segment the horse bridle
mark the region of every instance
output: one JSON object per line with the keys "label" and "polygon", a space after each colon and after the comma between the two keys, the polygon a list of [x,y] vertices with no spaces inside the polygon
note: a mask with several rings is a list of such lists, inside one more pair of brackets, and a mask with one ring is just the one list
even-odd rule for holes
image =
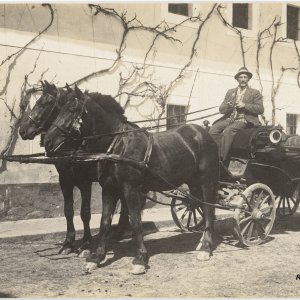
{"label": "horse bridle", "polygon": [[[78,123],[78,127],[80,127],[80,121],[82,118],[85,107],[85,106],[87,99],[85,98],[82,104],[81,110],[80,110],[78,114],[77,109],[80,101],[79,100],[76,96],[72,101],[76,101],[76,105],[74,115],[69,129],[66,129],[57,124],[57,123],[55,120],[52,124],[52,126],[56,127],[61,133],[69,139],[73,139],[72,134],[75,130],[75,128],[74,123],[77,122]],[[80,133],[80,130],[79,131]]]}
{"label": "horse bridle", "polygon": [[41,123],[35,120],[31,113],[28,116],[28,117],[33,123],[37,128],[39,133],[40,132],[45,131],[47,126],[46,126],[48,121],[49,121],[56,109],[59,109],[58,105],[57,105],[59,93],[55,98],[52,94],[47,93],[47,97],[53,98],[53,103],[50,107],[46,117]]}

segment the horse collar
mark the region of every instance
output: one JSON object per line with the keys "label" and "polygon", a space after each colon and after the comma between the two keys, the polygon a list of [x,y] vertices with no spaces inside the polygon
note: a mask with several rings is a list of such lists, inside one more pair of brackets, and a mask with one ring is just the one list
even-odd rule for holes
{"label": "horse collar", "polygon": [[[106,153],[107,154],[111,154],[119,137],[120,136],[123,134],[116,134],[113,140]],[[121,127],[121,130],[119,131],[123,132],[125,128],[125,124],[123,123]]]}
{"label": "horse collar", "polygon": [[[144,158],[142,162],[147,168],[148,166],[153,147],[153,134],[149,133],[150,132],[145,131],[145,135],[146,134],[148,138],[147,145],[147,149],[146,149]],[[122,134],[122,133],[120,134],[116,134],[113,140],[106,153],[108,155],[110,155],[112,153],[117,141]],[[125,131],[125,125],[123,122],[121,130],[121,132]]]}

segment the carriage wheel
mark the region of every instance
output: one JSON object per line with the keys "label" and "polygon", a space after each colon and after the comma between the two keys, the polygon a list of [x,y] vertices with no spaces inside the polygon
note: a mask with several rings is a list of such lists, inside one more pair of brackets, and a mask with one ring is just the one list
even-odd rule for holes
{"label": "carriage wheel", "polygon": [[187,201],[187,200],[183,202],[183,201],[175,197],[173,197],[171,203],[171,211],[172,217],[175,223],[181,230],[186,231],[199,231],[202,229],[200,228],[204,226],[204,215],[202,210],[201,207],[193,203],[193,204]]}
{"label": "carriage wheel", "polygon": [[300,183],[298,183],[289,189],[290,190],[287,189],[280,194],[276,195],[277,208],[276,212],[279,217],[291,216],[295,213],[299,205],[300,201]]}
{"label": "carriage wheel", "polygon": [[243,209],[235,209],[235,213],[234,216],[236,221],[236,225],[234,228],[234,234],[240,242],[242,244],[246,246],[253,246],[262,243],[267,237],[273,226],[276,215],[275,198],[270,188],[264,184],[256,183],[249,186],[242,194],[246,197],[241,199]]}

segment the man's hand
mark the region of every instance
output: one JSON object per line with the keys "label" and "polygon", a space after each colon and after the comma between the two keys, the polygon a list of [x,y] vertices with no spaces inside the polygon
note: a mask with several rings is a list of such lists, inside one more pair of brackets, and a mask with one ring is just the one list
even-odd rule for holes
{"label": "man's hand", "polygon": [[236,104],[232,101],[228,101],[227,104],[232,107],[236,106],[234,105]]}
{"label": "man's hand", "polygon": [[236,104],[236,107],[240,109],[245,107],[245,103],[241,102],[240,102]]}

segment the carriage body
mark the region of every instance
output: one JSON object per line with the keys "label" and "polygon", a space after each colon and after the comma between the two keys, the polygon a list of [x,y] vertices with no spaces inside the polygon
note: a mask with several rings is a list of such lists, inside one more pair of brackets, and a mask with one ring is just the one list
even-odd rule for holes
{"label": "carriage body", "polygon": [[[262,126],[240,130],[235,137],[229,155],[229,165],[225,166],[220,161],[220,175],[218,197],[218,201],[221,206],[217,208],[232,210],[235,221],[234,234],[241,244],[248,246],[256,245],[261,243],[266,240],[272,228],[276,216],[283,217],[291,215],[297,210],[300,200],[300,135],[288,136],[283,132],[281,127],[269,126]],[[182,229],[191,230],[199,229],[201,226],[201,216],[199,216],[199,220],[192,225],[185,223],[183,218],[176,214],[177,208],[173,207],[172,212],[175,223]],[[194,214],[196,206],[194,202],[186,204],[186,208]],[[173,198],[173,205],[181,201]]]}
{"label": "carriage body", "polygon": [[267,185],[271,189],[275,196],[277,201],[277,215],[282,216],[292,215],[296,210],[299,204],[300,199],[298,195],[300,176],[300,136],[296,135],[288,136],[283,132],[281,127],[267,126],[260,126],[260,127],[245,129],[238,132],[233,142],[230,153],[230,162],[228,168],[228,172],[221,171],[221,181],[230,181],[239,180],[248,186],[255,183],[261,183]]}

